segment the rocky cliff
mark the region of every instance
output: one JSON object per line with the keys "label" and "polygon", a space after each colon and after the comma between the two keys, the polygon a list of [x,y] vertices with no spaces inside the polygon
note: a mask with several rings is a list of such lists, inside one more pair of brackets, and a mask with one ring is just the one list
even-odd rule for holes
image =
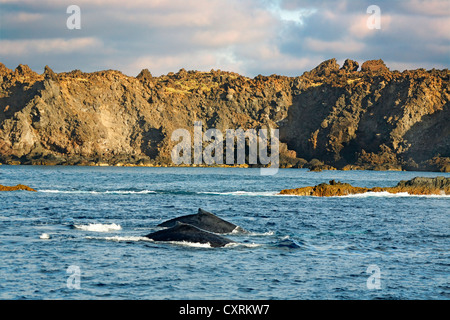
{"label": "rocky cliff", "polygon": [[280,162],[282,167],[306,167],[314,169],[392,169],[450,171],[450,153],[449,70],[434,70],[390,71],[381,60],[366,61],[361,66],[355,61],[347,60],[341,68],[333,58],[298,77],[270,76],[245,77],[235,73],[216,70],[204,72],[182,70],[155,78],[146,68],[136,77],[127,76],[118,71],[110,70],[91,73],[84,73],[78,70],[56,74],[47,66],[42,75],[21,64],[13,71],[0,64],[0,162],[11,164],[122,165],[172,165],[171,151],[177,142],[171,141],[173,131],[181,128],[193,131],[195,121],[203,121],[203,131],[215,127],[223,132],[227,129],[280,128]]}

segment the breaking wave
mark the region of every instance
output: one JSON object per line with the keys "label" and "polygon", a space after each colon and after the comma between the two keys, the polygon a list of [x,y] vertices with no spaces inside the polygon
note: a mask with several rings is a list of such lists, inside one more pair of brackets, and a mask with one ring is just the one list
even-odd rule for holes
{"label": "breaking wave", "polygon": [[357,198],[378,197],[389,197],[393,198],[404,197],[415,197],[434,198],[450,198],[450,195],[444,195],[446,194],[438,195],[418,195],[410,194],[406,192],[396,193],[392,193],[385,191],[381,192],[368,192],[359,194],[355,194],[343,196],[336,196],[336,197]]}
{"label": "breaking wave", "polygon": [[108,232],[121,230],[123,228],[119,225],[114,223],[110,224],[92,223],[91,224],[85,225],[74,225],[74,228],[79,229],[84,231],[101,232]]}
{"label": "breaking wave", "polygon": [[278,196],[278,191],[261,191],[257,192],[249,191],[241,191],[221,192],[197,191],[199,192],[191,191],[167,190],[106,190],[67,190],[47,189],[37,190],[43,193],[50,193],[73,194],[118,194],[166,194],[189,195],[207,195],[230,196]]}
{"label": "breaking wave", "polygon": [[[292,194],[280,194],[279,191],[234,191],[226,192],[204,191],[183,191],[175,190],[177,191],[165,190],[146,190],[148,189],[140,190],[67,190],[43,189],[38,192],[47,193],[76,194],[90,194],[94,195],[105,194],[132,194],[136,195],[159,194],[193,195],[204,195],[227,196],[239,196],[262,197],[299,197],[298,195]],[[379,197],[389,197],[393,198],[398,197],[413,197],[436,198],[450,198],[450,195],[415,195],[404,192],[395,194],[384,191],[382,192],[369,192],[358,194],[354,194],[342,196],[333,196],[332,198],[342,197],[345,198],[356,198]]]}
{"label": "breaking wave", "polygon": [[275,191],[262,191],[258,192],[244,191],[234,191],[232,192],[197,192],[200,194],[220,195],[231,196],[277,196],[279,192]]}
{"label": "breaking wave", "polygon": [[[86,239],[97,240],[101,240],[119,242],[137,242],[142,241],[154,243],[165,244],[163,243],[169,244],[187,247],[200,248],[214,248],[208,243],[202,243],[183,241],[155,241],[146,237],[140,236],[121,236],[101,237],[97,237],[87,236]],[[225,245],[224,248],[232,248],[241,247],[254,248],[262,246],[262,244],[252,243],[247,243],[233,242]]]}
{"label": "breaking wave", "polygon": [[72,194],[147,194],[156,193],[156,191],[150,190],[138,190],[140,191],[132,190],[110,190],[102,191],[80,190],[66,190],[42,189],[44,190],[39,190],[39,192],[47,193],[51,193]]}
{"label": "breaking wave", "polygon": [[145,241],[152,242],[154,241],[150,239],[142,236],[121,236],[101,237],[97,237],[87,236],[86,239],[103,240],[120,242],[124,241],[125,242],[130,242]]}

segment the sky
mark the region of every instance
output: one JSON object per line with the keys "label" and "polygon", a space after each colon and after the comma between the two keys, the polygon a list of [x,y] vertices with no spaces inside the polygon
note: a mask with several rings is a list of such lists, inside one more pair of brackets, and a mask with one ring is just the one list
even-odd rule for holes
{"label": "sky", "polygon": [[[218,70],[231,71],[250,77],[275,74],[290,76],[299,76],[327,59],[336,58],[340,65],[348,58],[362,63],[367,60],[383,59],[390,70],[448,68],[450,64],[450,0],[314,0],[127,0],[0,0],[0,62],[13,70],[20,64],[26,64],[40,74],[48,64],[56,73],[77,69],[87,72],[111,69],[118,70],[129,76],[135,76],[146,67],[155,77],[182,69],[203,71]],[[76,5],[80,10],[78,17],[74,11],[66,12],[70,5]],[[368,9],[372,5],[379,7],[379,13]],[[72,28],[78,21],[80,29]],[[373,28],[375,22],[379,22],[379,28]]]}

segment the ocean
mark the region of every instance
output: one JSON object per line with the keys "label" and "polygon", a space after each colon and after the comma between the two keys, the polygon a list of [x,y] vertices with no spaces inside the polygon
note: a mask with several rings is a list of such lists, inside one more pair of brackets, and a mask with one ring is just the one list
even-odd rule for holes
{"label": "ocean", "polygon": [[[332,180],[350,183],[355,186],[386,187],[417,176],[450,176],[447,172],[333,171],[312,172],[302,169],[281,169],[274,176],[262,176],[259,169],[233,168],[188,168],[0,166],[0,185],[26,184],[39,192],[0,192],[0,299],[56,299],[71,300],[86,299],[151,300],[208,299],[257,300],[261,299],[292,300],[327,299],[450,299],[450,247],[450,196],[416,196],[384,193],[325,198],[277,195],[283,189],[314,185]],[[200,207],[249,231],[245,234],[225,235],[238,243],[221,248],[212,248],[204,244],[168,242],[155,242],[142,236],[159,229],[159,223],[178,216],[196,213]]]}

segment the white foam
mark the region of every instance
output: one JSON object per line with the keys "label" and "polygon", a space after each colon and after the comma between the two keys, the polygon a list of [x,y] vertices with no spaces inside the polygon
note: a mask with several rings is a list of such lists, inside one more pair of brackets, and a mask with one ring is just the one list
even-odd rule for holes
{"label": "white foam", "polygon": [[85,238],[87,239],[104,240],[120,242],[123,241],[130,242],[145,241],[149,241],[153,242],[154,241],[150,239],[145,237],[139,236],[122,236],[102,237],[93,237],[89,236]]}
{"label": "white foam", "polygon": [[51,238],[49,234],[45,233],[41,234],[39,238],[45,240],[50,239]]}
{"label": "white foam", "polygon": [[106,191],[103,193],[108,194],[147,194],[156,193],[156,191],[150,190],[134,191],[130,191],[124,190],[126,191]]}
{"label": "white foam", "polygon": [[[146,237],[140,236],[115,236],[111,237],[85,237],[88,239],[104,240],[121,242],[122,241],[130,242],[131,241],[144,241],[157,243],[157,241],[155,241]],[[210,244],[211,243],[198,243],[182,241],[158,241],[158,243],[166,243],[180,245],[189,247],[208,248],[212,248]]]}
{"label": "white foam", "polygon": [[414,197],[435,198],[450,198],[450,195],[444,195],[446,194],[438,195],[420,195],[410,194],[406,192],[395,193],[391,193],[386,191],[381,191],[383,192],[368,192],[364,193],[347,195],[343,196],[333,196],[336,197],[340,197],[357,198],[378,197],[393,197],[391,198],[400,197]]}
{"label": "white foam", "polygon": [[90,223],[92,224],[84,225],[74,225],[75,228],[86,231],[100,232],[104,232],[117,231],[122,229],[123,228],[119,225],[114,223],[110,224]]}
{"label": "white foam", "polygon": [[48,193],[83,193],[80,191],[68,191],[58,190],[48,189],[44,189],[42,190],[38,190],[39,192]]}
{"label": "white foam", "polygon": [[[101,237],[97,237],[87,236],[86,239],[102,240],[120,242],[134,242],[143,241],[155,243],[165,243],[184,246],[186,247],[203,248],[214,248],[208,243],[199,243],[183,241],[155,241],[146,237],[140,236],[123,236]],[[262,244],[250,243],[245,243],[233,242],[225,245],[224,248],[244,247],[253,248],[262,246]]]}
{"label": "white foam", "polygon": [[236,243],[231,242],[233,243],[229,243],[224,246],[225,248],[229,248],[242,247],[254,248],[262,246],[262,244],[252,243],[244,243],[234,242]]}
{"label": "white foam", "polygon": [[363,193],[353,194],[338,196],[323,197],[319,196],[308,196],[292,194],[276,194],[276,196],[285,197],[306,197],[329,198],[358,198],[379,197],[389,197],[393,198],[398,197],[413,197],[436,198],[450,198],[450,195],[441,194],[439,195],[420,195],[410,194],[406,192],[395,193],[391,193],[386,191],[380,192],[369,192]]}
{"label": "white foam", "polygon": [[183,241],[168,241],[165,243],[168,243],[185,246],[189,247],[204,248],[211,248],[213,247],[209,244],[211,243],[199,243]]}
{"label": "white foam", "polygon": [[235,196],[277,196],[279,192],[271,191],[252,192],[250,191],[235,191],[233,192],[199,192],[197,193],[204,194],[222,195]]}
{"label": "white foam", "polygon": [[45,189],[41,190],[37,190],[40,192],[47,193],[51,193],[72,194],[147,194],[156,193],[156,191],[150,190],[133,191],[131,190],[114,190],[98,191],[76,190],[70,190],[72,191],[64,190]]}
{"label": "white foam", "polygon": [[274,235],[274,231],[269,231],[261,233],[255,232],[250,232],[246,233],[246,235],[253,236],[270,236]]}
{"label": "white foam", "polygon": [[[47,189],[37,190],[43,193],[50,193],[73,194],[154,194],[159,192],[152,190],[142,190],[138,191],[132,190],[113,190],[99,191],[77,190],[67,190]],[[202,192],[197,192],[197,194],[224,195],[222,196],[263,196],[268,197],[277,196],[281,196],[278,191],[261,191],[257,192],[251,191],[243,191],[221,192],[217,192],[206,191]]]}
{"label": "white foam", "polygon": [[[154,194],[158,192],[151,190],[142,190],[138,191],[130,190],[114,190],[98,191],[76,190],[70,190],[72,191],[65,190],[43,189],[38,192],[49,193],[76,194]],[[292,194],[282,194],[278,191],[258,191],[260,192],[246,191],[220,192],[203,191],[205,192],[196,192],[199,194],[221,195],[226,196],[248,196],[271,197],[296,197],[300,195]],[[450,198],[450,195],[417,195],[411,194],[404,192],[395,194],[385,191],[381,192],[368,192],[359,194],[355,194],[340,196],[332,196],[335,197],[358,197],[362,198],[367,197],[415,197],[438,198]]]}

